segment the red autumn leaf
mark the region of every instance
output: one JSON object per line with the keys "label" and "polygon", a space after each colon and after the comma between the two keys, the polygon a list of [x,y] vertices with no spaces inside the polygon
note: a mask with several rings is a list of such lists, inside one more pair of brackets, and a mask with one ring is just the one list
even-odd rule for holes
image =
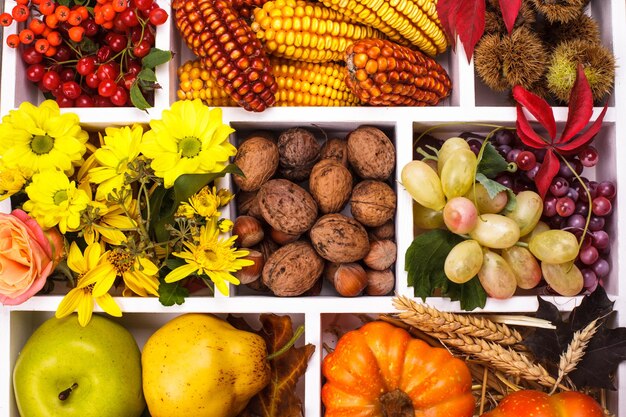
{"label": "red autumn leaf", "polygon": [[543,200],[552,182],[552,181],[559,171],[560,167],[560,163],[558,158],[553,151],[553,148],[548,148],[540,167],[535,176],[535,183],[537,187],[538,193]]}
{"label": "red autumn leaf", "polygon": [[[521,105],[525,107],[547,131],[551,139],[555,139],[556,135],[556,123],[552,109],[548,103],[542,98],[530,92],[518,85],[515,85],[512,90],[514,99]],[[519,119],[519,111],[518,113],[518,121]]]}
{"label": "red autumn leaf", "polygon": [[441,23],[442,28],[448,39],[454,49],[455,44],[456,34],[456,30],[454,26],[455,18],[459,4],[459,2],[454,0],[439,0],[436,5],[437,14]]}
{"label": "red autumn leaf", "polygon": [[[535,177],[535,182],[539,193],[543,199],[553,179],[558,173],[560,166],[559,156],[576,152],[589,143],[600,130],[604,116],[607,110],[608,103],[595,122],[584,133],[579,134],[589,122],[593,112],[593,100],[591,90],[581,65],[578,66],[577,77],[571,92],[568,113],[568,118],[560,138],[556,139],[556,126],[553,111],[545,100],[519,86],[513,87],[513,96],[518,103],[516,124],[518,136],[527,146],[537,149],[546,149],[546,155]],[[550,134],[551,141],[544,140],[531,126],[522,108],[525,107]]]}
{"label": "red autumn leaf", "polygon": [[570,139],[584,128],[591,119],[593,112],[593,95],[589,84],[584,72],[583,66],[580,62],[577,69],[577,77],[571,92],[569,101],[568,118],[559,142],[564,143]]}
{"label": "red autumn leaf", "polygon": [[485,0],[460,0],[454,18],[456,30],[460,40],[463,44],[468,61],[470,61],[476,45],[484,33],[485,23],[485,8],[486,10]]}
{"label": "red autumn leaf", "polygon": [[499,3],[505,25],[509,34],[512,32],[517,17],[522,4],[522,0],[499,0]]}

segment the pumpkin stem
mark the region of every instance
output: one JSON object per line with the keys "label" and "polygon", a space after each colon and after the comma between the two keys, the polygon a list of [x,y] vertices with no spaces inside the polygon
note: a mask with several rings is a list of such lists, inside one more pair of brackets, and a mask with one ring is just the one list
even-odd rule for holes
{"label": "pumpkin stem", "polygon": [[382,413],[383,417],[414,417],[415,413],[411,399],[405,392],[399,389],[394,390],[382,395],[379,399],[382,406]]}

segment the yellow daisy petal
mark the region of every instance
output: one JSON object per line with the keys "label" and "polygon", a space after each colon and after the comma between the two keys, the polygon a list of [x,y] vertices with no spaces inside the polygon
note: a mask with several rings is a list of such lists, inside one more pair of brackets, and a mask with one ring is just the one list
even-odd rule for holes
{"label": "yellow daisy petal", "polygon": [[197,271],[197,266],[189,264],[185,264],[175,269],[169,273],[165,278],[165,282],[170,283],[178,281],[189,276],[193,274]]}
{"label": "yellow daisy petal", "polygon": [[117,304],[114,299],[110,294],[107,293],[102,296],[95,299],[97,303],[102,309],[103,311],[112,316],[117,317],[121,317],[122,313],[121,309]]}
{"label": "yellow daisy petal", "polygon": [[67,293],[63,298],[59,304],[55,313],[55,317],[60,319],[69,315],[77,309],[83,296],[83,289],[75,288]]}

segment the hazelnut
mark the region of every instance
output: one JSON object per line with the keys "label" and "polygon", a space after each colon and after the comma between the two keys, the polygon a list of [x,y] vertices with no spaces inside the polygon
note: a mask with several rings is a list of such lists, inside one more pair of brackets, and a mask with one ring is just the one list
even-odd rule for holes
{"label": "hazelnut", "polygon": [[370,268],[381,271],[389,268],[396,262],[397,250],[395,242],[388,240],[380,240],[376,241],[370,242],[370,250],[363,260],[366,265]]}
{"label": "hazelnut", "polygon": [[390,240],[394,238],[395,234],[395,224],[393,220],[389,220],[382,225],[371,229],[368,235],[369,235],[370,240],[384,240],[388,239]]}
{"label": "hazelnut", "polygon": [[346,263],[342,264],[332,263],[328,263],[325,268],[324,272],[324,276],[331,282],[338,293],[343,296],[350,297],[359,295],[367,287],[367,276],[363,267],[357,263]]}
{"label": "hazelnut", "polygon": [[240,216],[235,219],[232,231],[232,234],[237,236],[236,243],[237,247],[249,248],[257,244],[262,241],[264,237],[264,233],[261,222],[252,216]]}
{"label": "hazelnut", "polygon": [[301,234],[289,234],[281,231],[277,229],[272,228],[270,232],[270,237],[273,241],[279,245],[285,245],[294,242],[300,238]]}
{"label": "hazelnut", "polygon": [[240,280],[241,284],[249,284],[259,279],[261,275],[263,268],[265,264],[265,259],[262,253],[254,250],[250,250],[248,255],[242,258],[243,259],[251,260],[255,263],[253,265],[245,266],[240,270],[235,272],[234,275]]}
{"label": "hazelnut", "polygon": [[375,296],[381,296],[389,294],[393,290],[395,283],[395,277],[392,271],[388,269],[383,271],[379,271],[370,269],[366,269],[367,283],[365,290],[368,295]]}

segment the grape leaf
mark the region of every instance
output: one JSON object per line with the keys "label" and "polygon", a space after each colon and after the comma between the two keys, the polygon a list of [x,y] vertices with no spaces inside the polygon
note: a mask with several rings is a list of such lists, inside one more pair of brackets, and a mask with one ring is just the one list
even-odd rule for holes
{"label": "grape leaf", "polygon": [[477,167],[477,173],[481,173],[489,178],[493,178],[507,169],[508,163],[489,141],[485,146],[480,160]]}
{"label": "grape leaf", "polygon": [[[302,402],[296,392],[296,384],[305,372],[310,358],[316,349],[311,343],[301,347],[292,347],[285,353],[270,361],[271,374],[270,383],[260,393],[253,397],[239,417],[299,417],[304,416]],[[263,328],[257,333],[265,339],[268,352],[275,352],[287,344],[294,334],[290,316],[280,316],[272,314],[261,314],[260,319]],[[232,324],[239,328],[236,321],[231,321]]]}
{"label": "grape leaf", "polygon": [[495,181],[488,178],[482,173],[477,173],[475,178],[478,182],[484,186],[490,198],[493,199],[500,192],[509,190],[507,187]]}
{"label": "grape leaf", "polygon": [[165,282],[164,278],[159,278],[159,286],[158,290],[160,303],[164,306],[173,306],[174,304],[181,305],[184,303],[185,299],[189,294],[189,291],[184,287],[183,287],[181,282],[167,283]]}
{"label": "grape leaf", "polygon": [[424,299],[437,293],[454,301],[460,301],[462,308],[470,310],[479,307],[484,307],[486,300],[486,295],[479,283],[477,288],[477,279],[464,284],[455,284],[449,281],[445,275],[444,270],[445,259],[452,248],[463,240],[463,238],[447,230],[433,230],[417,236],[407,250],[405,257],[405,269],[408,273],[408,285],[414,289],[414,296]]}
{"label": "grape leaf", "polygon": [[[575,370],[567,375],[578,388],[589,387],[596,388],[615,389],[612,378],[620,362],[626,359],[626,328],[620,327],[612,329],[607,326],[608,319],[613,310],[614,303],[609,300],[604,289],[599,285],[594,292],[584,297],[579,306],[573,309],[567,320],[563,320],[556,306],[540,298],[536,317],[551,321],[557,329],[536,329],[524,339],[524,343],[538,360],[545,362],[547,366],[558,363],[561,353],[565,351],[572,339],[574,333],[584,328],[594,320],[598,320],[598,328],[595,334],[588,344],[582,359],[578,364]],[[556,368],[552,365],[551,370],[556,374]]]}

